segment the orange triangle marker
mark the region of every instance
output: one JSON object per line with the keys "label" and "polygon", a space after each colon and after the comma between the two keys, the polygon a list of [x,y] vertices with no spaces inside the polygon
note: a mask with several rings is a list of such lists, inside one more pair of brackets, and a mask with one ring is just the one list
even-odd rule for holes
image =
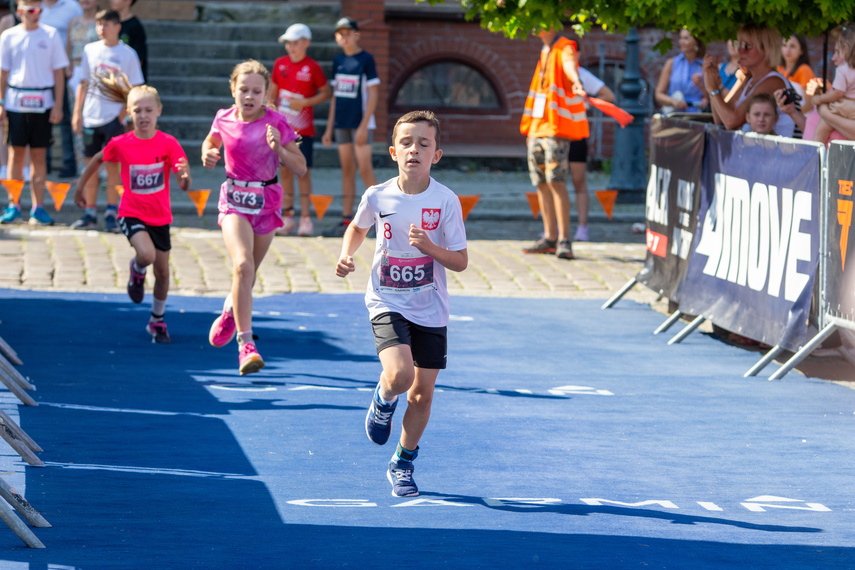
{"label": "orange triangle marker", "polygon": [[193,202],[196,207],[199,218],[203,216],[203,212],[210,194],[210,189],[201,189],[199,190],[188,190],[187,194]]}
{"label": "orange triangle marker", "polygon": [[527,199],[534,218],[537,219],[540,212],[539,198],[537,192],[525,192]]}
{"label": "orange triangle marker", "polygon": [[0,180],[0,182],[9,194],[10,198],[14,203],[18,204],[21,193],[23,188],[24,182],[20,180]]}
{"label": "orange triangle marker", "polygon": [[70,183],[60,183],[52,181],[46,181],[46,187],[54,202],[55,210],[59,213],[70,188]]}
{"label": "orange triangle marker", "polygon": [[461,204],[462,212],[462,216],[464,221],[467,219],[468,215],[480,199],[480,195],[469,195],[465,196],[458,196]]}
{"label": "orange triangle marker", "polygon": [[117,184],[119,185],[115,185],[115,189],[120,197],[123,196],[124,190],[124,188],[122,184]]}
{"label": "orange triangle marker", "polygon": [[325,195],[311,194],[310,197],[318,219],[321,220],[324,216],[334,197],[330,195]]}
{"label": "orange triangle marker", "polygon": [[597,190],[595,193],[609,220],[611,220],[614,207],[618,193],[618,190]]}

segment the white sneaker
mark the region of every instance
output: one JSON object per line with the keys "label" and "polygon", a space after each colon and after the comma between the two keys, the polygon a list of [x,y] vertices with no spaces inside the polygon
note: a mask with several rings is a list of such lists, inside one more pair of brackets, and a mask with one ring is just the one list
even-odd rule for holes
{"label": "white sneaker", "polygon": [[297,233],[298,236],[309,237],[313,235],[313,224],[309,216],[301,216],[299,222]]}
{"label": "white sneaker", "polygon": [[275,232],[277,236],[288,236],[293,235],[296,228],[295,216],[284,216],[283,219],[284,225]]}
{"label": "white sneaker", "polygon": [[0,179],[5,180],[7,179],[8,173],[8,169],[6,165],[2,165],[4,166],[0,166]]}
{"label": "white sneaker", "polygon": [[575,234],[573,241],[581,242],[585,242],[589,241],[588,228],[585,226],[579,225]]}

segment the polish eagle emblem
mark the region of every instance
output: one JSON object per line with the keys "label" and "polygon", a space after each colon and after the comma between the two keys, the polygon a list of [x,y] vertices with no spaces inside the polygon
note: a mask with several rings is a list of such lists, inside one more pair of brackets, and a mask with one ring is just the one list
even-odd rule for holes
{"label": "polish eagle emblem", "polygon": [[427,230],[435,230],[439,226],[441,210],[439,209],[428,209],[426,208],[422,210],[422,229]]}

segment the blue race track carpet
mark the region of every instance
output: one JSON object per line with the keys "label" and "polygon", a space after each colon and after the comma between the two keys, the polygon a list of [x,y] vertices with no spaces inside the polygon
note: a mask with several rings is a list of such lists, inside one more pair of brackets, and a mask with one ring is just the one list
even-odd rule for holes
{"label": "blue race track carpet", "polygon": [[403,404],[396,413],[392,442],[381,448],[366,440],[364,414],[380,369],[361,295],[297,294],[256,299],[254,325],[267,366],[260,374],[239,377],[235,343],[217,350],[207,344],[207,332],[222,300],[171,296],[166,315],[173,344],[153,345],[145,332],[150,298],[137,307],[121,295],[61,294],[0,290],[0,334],[25,361],[19,370],[36,385],[37,407],[12,406],[22,427],[42,448],[43,467],[19,467],[21,491],[53,526],[33,530],[48,548],[31,550],[0,524],[0,569],[183,568],[726,568],[855,568],[855,512],[853,506],[855,391],[793,372],[778,382],[741,376],[760,357],[696,332],[680,345],[666,346],[667,337],[651,333],[665,318],[648,307],[625,301],[603,312],[598,301],[453,297],[448,369],[440,373],[432,415],[413,474],[422,496],[406,499],[393,498],[384,472],[400,430]]}

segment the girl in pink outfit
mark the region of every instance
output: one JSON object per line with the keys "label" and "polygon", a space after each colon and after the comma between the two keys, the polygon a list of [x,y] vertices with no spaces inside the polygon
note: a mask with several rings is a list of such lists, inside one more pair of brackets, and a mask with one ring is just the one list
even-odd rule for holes
{"label": "girl in pink outfit", "polygon": [[117,163],[121,164],[121,178],[124,191],[118,212],[118,225],[135,251],[135,255],[130,261],[130,275],[127,287],[128,295],[135,304],[144,300],[146,268],[153,264],[155,278],[151,316],[146,328],[154,343],[171,343],[163,317],[169,285],[170,225],[172,221],[170,198],[170,171],[175,173],[180,188],[187,192],[192,182],[188,163],[183,149],[174,137],[157,130],[157,119],[163,110],[158,93],[153,87],[143,85],[132,88],[127,95],[127,111],[134,124],[133,131],[113,138],[89,161],[78,181],[73,201],[82,208],[86,203],[84,189],[88,180],[95,175],[103,162]]}
{"label": "girl in pink outfit", "polygon": [[[842,29],[837,38],[833,60],[838,65],[832,85],[832,89],[825,93],[817,93],[818,88],[823,86],[821,78],[812,78],[809,82],[806,92],[806,99],[816,106],[826,105],[829,112],[847,119],[855,119],[855,31],[848,27]],[[813,136],[813,141],[827,143],[832,133],[833,129],[826,121],[820,118]]]}
{"label": "girl in pink outfit", "polygon": [[218,206],[218,222],[222,229],[225,244],[233,262],[233,278],[231,292],[225,301],[222,314],[214,321],[209,334],[209,341],[214,347],[226,346],[236,333],[239,347],[239,371],[241,375],[257,372],[265,365],[253,342],[252,327],[252,290],[258,269],[273,239],[275,230],[283,225],[281,214],[283,191],[277,177],[280,165],[286,167],[299,177],[306,173],[306,162],[296,143],[298,137],[281,114],[263,105],[270,83],[270,74],[262,64],[253,59],[237,64],[231,75],[230,83],[235,102],[233,107],[218,111],[202,147],[202,160],[206,168],[214,168],[221,156],[220,149],[225,148],[225,168],[227,178],[221,188]]}

